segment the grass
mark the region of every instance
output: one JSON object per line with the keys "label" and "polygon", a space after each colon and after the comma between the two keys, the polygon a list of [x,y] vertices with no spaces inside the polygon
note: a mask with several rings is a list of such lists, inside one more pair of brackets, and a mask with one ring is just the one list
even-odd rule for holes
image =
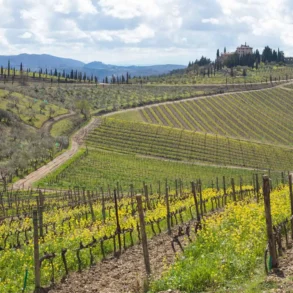
{"label": "grass", "polygon": [[[6,90],[0,90],[0,108],[6,110],[9,108],[9,110],[18,116],[24,123],[28,124],[37,128],[41,128],[44,122],[48,120],[50,116],[50,110],[52,108],[51,117],[55,117],[64,114],[65,114],[69,111],[53,104],[47,103],[40,99],[32,98],[26,95],[20,93],[14,92],[10,92]],[[43,102],[45,106],[45,109],[41,109],[40,106]],[[34,117],[31,117],[29,113],[34,112]]]}
{"label": "grass", "polygon": [[[175,289],[190,293],[206,291],[219,292],[237,292],[240,288],[239,284],[245,283],[245,288],[241,285],[241,292],[262,292],[252,290],[267,289],[275,286],[271,283],[268,284],[260,281],[264,276],[259,270],[260,265],[263,260],[264,252],[267,242],[263,200],[258,203],[254,201],[243,203],[236,203],[228,205],[222,213],[213,215],[204,219],[204,228],[198,232],[196,238],[193,243],[186,248],[183,255],[178,257],[178,260],[166,271],[161,280],[154,281],[151,292],[159,292],[160,290]],[[288,185],[271,193],[271,200],[273,224],[279,223],[290,215],[290,203],[288,189]],[[248,284],[248,280],[253,279],[254,275],[258,275],[258,277]]]}
{"label": "grass", "polygon": [[54,137],[63,136],[68,136],[75,130],[77,126],[82,124],[83,118],[81,115],[77,115],[75,116],[69,117],[61,120],[53,124],[50,134]]}

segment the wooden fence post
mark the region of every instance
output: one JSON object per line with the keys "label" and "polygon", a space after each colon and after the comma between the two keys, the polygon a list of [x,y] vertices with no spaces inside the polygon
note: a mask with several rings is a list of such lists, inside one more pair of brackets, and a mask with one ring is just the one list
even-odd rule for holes
{"label": "wooden fence post", "polygon": [[168,234],[171,235],[171,221],[170,212],[169,197],[169,191],[168,186],[166,186],[166,190],[165,199],[166,203],[167,215],[167,220]]}
{"label": "wooden fence post", "polygon": [[144,216],[142,204],[142,199],[141,195],[137,195],[136,197],[138,210],[139,214],[140,225],[140,229],[142,242],[144,259],[146,272],[148,277],[150,276],[151,272],[149,256],[148,248],[147,243],[147,237],[146,233]]}
{"label": "wooden fence post", "polygon": [[293,213],[293,196],[292,183],[293,175],[291,174],[289,174],[289,184],[290,196],[291,212],[291,237],[293,240],[293,217],[292,219]]}
{"label": "wooden fence post", "polygon": [[116,225],[117,229],[116,229],[118,236],[119,253],[120,255],[121,253],[121,246],[122,248],[121,241],[121,230],[119,220],[118,206],[117,197],[117,192],[115,188],[114,193],[115,209],[116,221]]}
{"label": "wooden fence post", "polygon": [[33,212],[33,223],[34,247],[34,259],[35,285],[35,289],[34,293],[39,293],[40,289],[41,289],[40,276],[40,267],[39,250],[39,246],[38,227],[38,213],[35,209]]}
{"label": "wooden fence post", "polygon": [[273,232],[272,219],[271,215],[270,196],[270,191],[269,178],[266,174],[263,177],[263,187],[264,201],[265,209],[266,223],[268,240],[269,250],[270,255],[272,259],[272,268],[276,268],[278,267],[278,263],[276,250],[276,246],[275,237]]}

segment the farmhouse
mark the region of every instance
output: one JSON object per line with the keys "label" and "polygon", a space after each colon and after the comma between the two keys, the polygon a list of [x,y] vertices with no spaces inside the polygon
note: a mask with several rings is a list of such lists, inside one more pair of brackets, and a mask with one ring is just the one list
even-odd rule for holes
{"label": "farmhouse", "polygon": [[253,48],[247,45],[245,41],[245,44],[238,47],[237,48],[235,52],[231,52],[221,53],[221,56],[217,59],[222,63],[223,63],[232,55],[236,53],[237,54],[240,56],[243,56],[249,54],[253,54]]}
{"label": "farmhouse", "polygon": [[236,49],[236,53],[241,56],[247,55],[248,54],[252,54],[253,52],[253,48],[247,45],[246,46],[246,42],[245,45],[242,45]]}

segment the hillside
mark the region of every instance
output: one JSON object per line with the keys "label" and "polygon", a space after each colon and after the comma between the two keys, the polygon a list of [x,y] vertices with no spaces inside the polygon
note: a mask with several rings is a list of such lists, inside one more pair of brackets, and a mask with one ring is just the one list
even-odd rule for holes
{"label": "hillside", "polygon": [[29,68],[33,71],[38,71],[42,68],[44,72],[46,70],[44,69],[53,70],[57,69],[57,71],[63,72],[64,69],[66,73],[71,73],[71,70],[75,70],[83,72],[90,76],[91,75],[97,76],[100,80],[107,76],[118,75],[126,75],[127,71],[131,76],[142,76],[159,75],[163,74],[168,73],[173,70],[178,69],[185,68],[185,66],[168,64],[164,65],[142,66],[121,66],[106,64],[97,61],[91,62],[87,64],[83,62],[76,60],[66,58],[62,58],[46,54],[39,55],[35,54],[19,54],[21,55],[0,56],[0,66],[4,66],[6,68],[9,60],[10,60],[12,69],[13,68],[19,69],[21,62],[25,69]]}
{"label": "hillside", "polygon": [[278,145],[293,146],[293,128],[291,122],[291,114],[293,110],[292,99],[293,91],[282,88],[273,88],[275,89],[218,95],[185,101],[172,103],[149,107],[130,113],[119,114],[113,116],[123,120],[134,121],[143,121],[148,123],[195,131],[199,133],[213,134],[238,139],[242,139],[265,143],[272,143]]}

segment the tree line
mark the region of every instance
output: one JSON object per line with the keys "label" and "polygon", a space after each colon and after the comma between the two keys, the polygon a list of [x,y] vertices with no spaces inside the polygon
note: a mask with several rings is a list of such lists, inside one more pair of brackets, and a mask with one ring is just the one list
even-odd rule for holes
{"label": "tree line", "polygon": [[[31,75],[33,79],[34,78],[52,78],[56,78],[59,83],[62,78],[65,82],[69,81],[82,82],[86,82],[98,84],[99,82],[99,78],[93,74],[89,75],[84,72],[77,71],[72,69],[67,73],[65,69],[58,71],[55,67],[54,71],[53,69],[48,70],[47,68],[45,69],[40,68],[39,71],[31,71],[30,67],[25,70],[22,63],[20,65],[19,74],[17,74],[18,70],[14,67],[11,66],[10,60],[9,60],[6,68],[2,65],[0,68],[0,76],[4,77],[5,80],[8,77],[12,77],[13,80],[18,75],[22,76],[26,74],[27,76]],[[128,72],[124,75],[118,76],[113,75],[111,76],[106,76],[101,82],[108,84],[128,84],[131,78],[130,74]]]}
{"label": "tree line", "polygon": [[254,52],[252,54],[240,55],[236,52],[233,54],[224,58],[224,61],[220,60],[219,49],[217,51],[217,58],[215,62],[217,65],[217,67],[223,65],[229,68],[235,67],[238,66],[247,66],[249,67],[258,69],[260,62],[269,63],[273,62],[280,63],[284,63],[285,55],[283,51],[278,50],[274,50],[268,46],[266,46],[263,50],[262,54],[261,55],[258,49]]}

